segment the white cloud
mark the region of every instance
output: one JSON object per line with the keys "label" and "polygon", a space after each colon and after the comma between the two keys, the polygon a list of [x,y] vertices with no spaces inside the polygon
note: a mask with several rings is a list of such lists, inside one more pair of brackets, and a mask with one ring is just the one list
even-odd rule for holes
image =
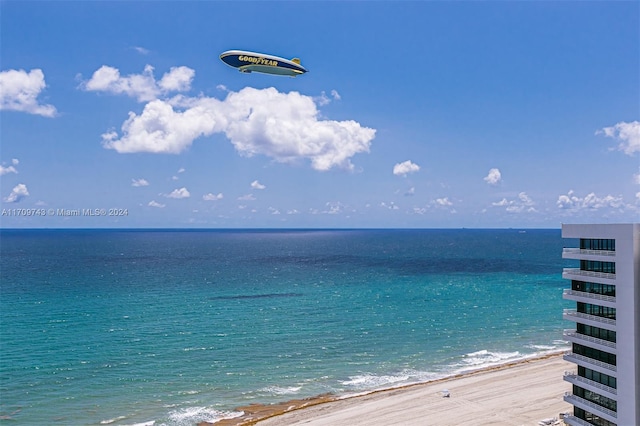
{"label": "white cloud", "polygon": [[313,98],[314,102],[320,106],[324,106],[330,103],[332,101],[325,95],[327,94],[323,91],[322,91],[320,96],[315,97]]}
{"label": "white cloud", "polygon": [[537,211],[534,206],[535,206],[535,202],[524,192],[520,192],[516,199],[508,200],[505,198],[498,202],[492,203],[492,206],[499,207],[505,207],[505,210],[510,213],[535,212]]}
{"label": "white cloud", "polygon": [[13,166],[7,166],[7,167],[0,165],[0,176],[10,173],[18,173],[17,169]]}
{"label": "white cloud", "polygon": [[339,93],[334,89],[335,90],[331,90],[331,94],[334,100],[341,100],[341,97]]}
{"label": "white cloud", "polygon": [[154,200],[153,200],[148,203],[148,206],[158,208],[163,208],[167,205],[159,203]]}
{"label": "white cloud", "polygon": [[139,53],[143,55],[147,55],[151,52],[147,49],[142,47],[136,46],[131,47]]}
{"label": "white cloud", "polygon": [[224,198],[222,193],[217,194],[209,193],[204,195],[203,196],[203,200],[208,201],[216,201]]}
{"label": "white cloud", "polygon": [[146,180],[142,178],[140,179],[132,179],[132,186],[134,187],[138,187],[149,186],[149,182]]}
{"label": "white cloud", "polygon": [[488,174],[487,176],[483,178],[487,183],[491,185],[495,185],[501,181],[501,174],[500,170],[496,168],[491,168],[493,169],[490,169]]}
{"label": "white cloud", "polygon": [[260,184],[258,180],[254,180],[251,184],[251,188],[259,190],[263,190],[266,189],[266,186],[262,184]]}
{"label": "white cloud", "polygon": [[270,214],[275,215],[279,215],[281,214],[279,210],[275,208],[271,207],[269,207],[268,210]]}
{"label": "white cloud", "polygon": [[608,137],[621,141],[617,148],[621,151],[624,151],[628,155],[632,155],[636,152],[640,152],[640,121],[634,121],[632,122],[620,122],[613,126],[603,128],[600,130],[596,131],[596,134],[603,134]]}
{"label": "white cloud", "polygon": [[192,81],[195,75],[195,71],[185,66],[178,67],[172,67],[169,72],[164,74],[158,85],[161,90],[166,93],[171,91],[184,92],[190,90]]}
{"label": "white cloud", "polygon": [[414,207],[413,210],[414,213],[417,214],[423,215],[427,213],[428,209],[428,205],[427,207]]}
{"label": "white cloud", "polygon": [[238,200],[243,201],[252,201],[256,200],[255,196],[252,194],[248,194],[240,197],[238,197]]}
{"label": "white cloud", "polygon": [[616,197],[611,195],[607,195],[603,197],[598,197],[593,191],[584,197],[577,197],[572,189],[565,195],[560,195],[556,203],[558,208],[566,210],[580,210],[584,209],[595,210],[606,207],[615,208],[624,208],[625,206],[622,197]]}
{"label": "white cloud", "polygon": [[189,198],[190,194],[188,190],[184,187],[183,187],[179,189],[176,189],[169,194],[165,194],[165,197],[169,198],[180,199],[185,198]]}
{"label": "white cloud", "polygon": [[13,188],[11,192],[3,201],[10,203],[15,203],[20,201],[27,197],[29,194],[27,187],[23,184],[18,184]]}
{"label": "white cloud", "polygon": [[350,160],[355,154],[368,152],[376,130],[364,127],[352,120],[344,121],[319,120],[317,107],[312,98],[296,92],[282,93],[273,88],[259,89],[247,87],[237,92],[229,92],[224,100],[206,97],[192,98],[177,96],[168,101],[154,100],[146,104],[140,116],[130,111],[129,117],[122,125],[120,137],[114,130],[102,135],[104,147],[122,153],[144,152],[177,154],[188,148],[196,138],[223,132],[240,154],[245,156],[264,155],[282,163],[293,163],[307,158],[315,170],[325,171],[335,167],[353,170],[354,166]]}
{"label": "white cloud", "polygon": [[388,204],[385,202],[381,202],[380,205],[381,207],[386,208],[390,210],[399,210],[399,206],[398,206],[393,202],[388,203]]}
{"label": "white cloud", "polygon": [[288,215],[300,214],[300,212],[296,209],[291,209],[293,210],[289,210],[285,213]]}
{"label": "white cloud", "polygon": [[640,173],[638,173],[633,175],[633,181],[635,184],[639,184],[640,186]]}
{"label": "white cloud", "polygon": [[12,163],[13,165],[17,165],[19,164],[19,160],[15,158],[12,159]]}
{"label": "white cloud", "polygon": [[338,214],[342,212],[344,210],[345,206],[340,202],[328,202],[324,205],[327,207],[327,210],[323,211],[323,213],[330,214]]}
{"label": "white cloud", "polygon": [[33,69],[28,73],[23,70],[9,70],[0,72],[0,110],[8,110],[19,111],[49,117],[54,117],[57,113],[56,108],[51,105],[39,103],[37,98],[46,86],[44,78],[44,72],[40,69]]}
{"label": "white cloud", "polygon": [[394,175],[406,175],[410,173],[414,173],[420,170],[420,166],[414,163],[409,160],[394,165],[393,172]]}
{"label": "white cloud", "polygon": [[183,66],[179,67],[172,67],[169,72],[165,73],[160,81],[156,82],[153,72],[154,68],[150,65],[146,65],[142,74],[132,74],[122,78],[118,69],[105,65],[94,72],[90,80],[82,83],[80,87],[84,90],[89,91],[107,92],[114,94],[123,94],[137,98],[138,101],[142,102],[154,100],[159,96],[174,91],[189,91],[195,72],[191,69]]}
{"label": "white cloud", "polygon": [[415,187],[410,187],[404,194],[404,196],[411,196],[415,195]]}
{"label": "white cloud", "polygon": [[177,172],[178,174],[183,173],[187,170],[183,168],[180,168]]}
{"label": "white cloud", "polygon": [[435,202],[437,205],[447,207],[447,206],[451,206],[454,204],[446,197],[444,198],[439,198],[435,200]]}

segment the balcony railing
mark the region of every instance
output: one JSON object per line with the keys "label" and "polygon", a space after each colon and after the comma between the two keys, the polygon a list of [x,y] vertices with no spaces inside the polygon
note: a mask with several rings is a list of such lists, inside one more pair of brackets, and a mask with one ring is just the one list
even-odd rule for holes
{"label": "balcony railing", "polygon": [[562,273],[563,278],[569,278],[570,275],[575,275],[594,278],[602,278],[611,280],[615,280],[617,274],[611,273],[600,272],[583,270],[578,268],[564,268]]}
{"label": "balcony railing", "polygon": [[568,329],[563,331],[563,336],[571,338],[575,340],[597,344],[603,346],[614,349],[616,349],[616,344],[617,343],[594,337],[579,333],[574,330]]}
{"label": "balcony railing", "polygon": [[599,367],[606,370],[616,373],[618,368],[614,365],[610,364],[581,355],[574,353],[570,351],[562,355],[564,360],[578,364],[580,362],[589,365]]}
{"label": "balcony railing", "polygon": [[563,290],[563,295],[573,296],[587,298],[607,302],[616,303],[616,296],[611,296],[594,293],[583,292],[569,289]]}
{"label": "balcony railing", "polygon": [[595,414],[601,413],[614,419],[613,422],[617,417],[617,412],[614,411],[597,404],[585,399],[572,394],[569,392],[565,392],[564,396],[564,400],[569,403],[573,405],[581,404],[595,410]]}
{"label": "balcony railing", "polygon": [[588,320],[614,326],[616,325],[616,320],[614,319],[592,315],[584,313],[580,313],[573,309],[563,309],[563,316],[567,319],[574,319],[572,320],[581,319]]}
{"label": "balcony railing", "polygon": [[615,256],[617,252],[609,250],[594,250],[574,248],[563,248],[563,254],[581,254],[588,255],[609,256]]}
{"label": "balcony railing", "polygon": [[565,371],[564,376],[564,380],[569,382],[573,384],[581,384],[590,386],[599,389],[612,395],[617,395],[617,389],[608,386],[603,384],[586,378],[581,376],[577,375],[575,371]]}
{"label": "balcony railing", "polygon": [[590,423],[584,420],[579,418],[572,415],[568,415],[563,418],[563,420],[566,425],[573,426],[594,426]]}

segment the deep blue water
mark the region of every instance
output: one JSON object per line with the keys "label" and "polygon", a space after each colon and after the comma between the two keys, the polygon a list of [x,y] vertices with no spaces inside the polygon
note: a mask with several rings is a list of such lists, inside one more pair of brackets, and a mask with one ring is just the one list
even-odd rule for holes
{"label": "deep blue water", "polygon": [[486,365],[505,362],[564,347],[562,309],[569,306],[562,298],[562,267],[570,266],[561,257],[563,242],[559,230],[462,230],[0,230],[0,415],[2,424],[119,425],[145,424],[189,425],[231,414],[234,407],[254,402],[266,403],[330,392],[346,394],[423,381]]}

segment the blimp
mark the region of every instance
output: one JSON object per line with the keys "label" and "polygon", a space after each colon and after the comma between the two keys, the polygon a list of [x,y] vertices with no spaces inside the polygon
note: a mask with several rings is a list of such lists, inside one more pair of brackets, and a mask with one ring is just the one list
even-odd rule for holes
{"label": "blimp", "polygon": [[237,68],[240,72],[247,73],[255,72],[296,77],[308,71],[300,64],[300,58],[286,59],[281,57],[260,53],[238,50],[230,50],[224,52],[220,55],[220,59],[228,65],[232,67]]}

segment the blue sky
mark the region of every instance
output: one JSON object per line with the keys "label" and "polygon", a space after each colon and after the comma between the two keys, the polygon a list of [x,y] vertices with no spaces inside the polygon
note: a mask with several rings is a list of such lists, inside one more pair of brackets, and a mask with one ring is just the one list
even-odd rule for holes
{"label": "blue sky", "polygon": [[[640,218],[640,2],[23,2],[1,1],[0,121],[1,227],[559,227],[561,223],[634,222]],[[241,73],[218,60],[219,54],[230,49],[250,50],[289,58],[299,57],[309,73],[295,78]],[[61,210],[98,210],[98,215],[63,216]]]}

